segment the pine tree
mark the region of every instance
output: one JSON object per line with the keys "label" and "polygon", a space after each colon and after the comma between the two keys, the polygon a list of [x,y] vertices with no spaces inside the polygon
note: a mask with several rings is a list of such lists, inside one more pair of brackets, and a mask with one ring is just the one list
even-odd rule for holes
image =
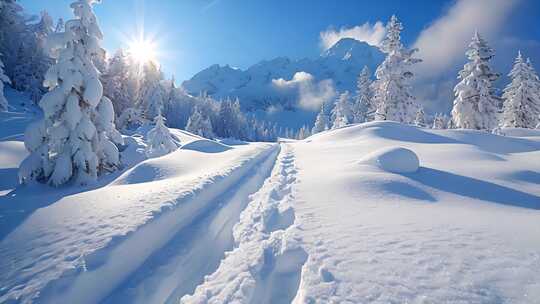
{"label": "pine tree", "polygon": [[44,85],[50,89],[42,98],[39,103],[44,115],[43,119],[29,126],[25,134],[25,145],[31,154],[22,162],[19,172],[19,179],[21,183],[31,180],[38,180],[56,186],[63,184],[73,179],[82,184],[96,180],[99,173],[115,170],[119,164],[119,152],[114,142],[121,145],[122,139],[114,125],[114,111],[110,100],[102,96],[102,85],[99,79],[99,73],[93,64],[92,59],[101,49],[99,43],[103,37],[92,9],[95,0],[78,0],[70,4],[76,18],[68,21],[64,32],[52,34],[46,39],[51,54],[57,59],[57,63],[46,72]]}
{"label": "pine tree", "polygon": [[540,96],[536,90],[533,71],[523,58],[520,51],[508,76],[511,78],[511,82],[504,90],[503,97],[504,101],[501,127],[534,128],[538,122],[537,120],[540,113]]}
{"label": "pine tree", "polygon": [[373,119],[373,115],[375,111],[375,108],[372,102],[372,95],[371,88],[372,82],[370,78],[370,72],[368,67],[364,66],[358,78],[357,85],[357,94],[355,102],[353,106],[353,114],[355,123],[361,123],[369,121]]}
{"label": "pine tree", "polygon": [[200,108],[196,107],[194,111],[188,120],[186,127],[186,131],[193,133],[206,138],[214,138],[215,136],[212,129],[212,125],[210,120],[208,116],[202,114]]}
{"label": "pine tree", "polygon": [[391,120],[404,123],[413,123],[418,106],[412,94],[410,84],[413,74],[410,68],[421,60],[413,57],[413,54],[419,50],[415,49],[409,50],[402,45],[400,36],[403,28],[396,16],[392,16],[387,26],[387,33],[385,38],[381,44],[381,50],[387,54],[386,58],[378,67],[375,74],[377,79],[373,84],[374,95],[373,99],[377,109],[375,115],[375,120]]}
{"label": "pine tree", "polygon": [[350,107],[350,97],[349,92],[346,91],[340,95],[331,113],[332,125],[332,129],[335,129],[343,127],[347,125],[351,122],[351,117],[352,115]]}
{"label": "pine tree", "polygon": [[7,111],[8,109],[8,102],[4,95],[4,83],[10,83],[10,79],[4,73],[4,65],[1,59],[1,53],[0,56],[0,111]]}
{"label": "pine tree", "polygon": [[445,129],[447,125],[447,120],[446,116],[440,113],[436,113],[434,117],[432,129]]}
{"label": "pine tree", "polygon": [[174,151],[178,148],[178,145],[172,137],[169,130],[165,125],[165,120],[160,112],[154,119],[155,127],[149,131],[147,136],[148,140],[147,155],[150,157],[157,157],[165,155]]}
{"label": "pine tree", "polygon": [[225,138],[247,139],[246,124],[246,120],[243,114],[240,109],[239,99],[232,101],[229,99],[221,102],[218,121],[219,121],[218,127],[215,129],[220,133],[216,134]]}
{"label": "pine tree", "polygon": [[454,90],[456,96],[452,111],[452,119],[456,128],[477,129],[481,130],[490,129],[496,126],[498,109],[497,107],[498,99],[494,94],[493,82],[500,76],[491,70],[488,62],[493,58],[494,53],[483,38],[476,32],[469,46],[469,50],[465,53],[470,61],[465,65],[463,70],[459,72],[460,83],[457,84]]}
{"label": "pine tree", "polygon": [[156,62],[149,62],[143,65],[143,78],[140,87],[141,91],[139,94],[140,98],[137,105],[144,115],[145,119],[152,121],[158,114],[163,112],[165,105],[165,100],[166,96],[165,91],[162,85],[163,75]]}
{"label": "pine tree", "polygon": [[415,119],[414,124],[419,127],[425,127],[426,125],[425,119],[425,115],[423,107],[419,107],[418,111],[417,111]]}
{"label": "pine tree", "polygon": [[5,66],[5,74],[12,79],[13,79],[15,69],[20,61],[18,61],[19,51],[27,41],[28,35],[28,28],[26,24],[26,19],[23,14],[23,9],[15,0],[0,0],[0,53],[2,53],[4,57],[2,59]]}
{"label": "pine tree", "polygon": [[31,100],[37,103],[47,90],[43,86],[44,76],[49,67],[54,63],[46,52],[45,43],[47,38],[53,31],[53,21],[49,14],[44,10],[38,23],[27,26],[27,33],[21,38],[25,41],[20,47],[17,56],[17,64],[13,72],[13,86],[15,89],[29,93]]}
{"label": "pine tree", "polygon": [[316,118],[316,120],[312,129],[311,133],[314,134],[322,132],[329,129],[329,118],[327,114],[326,108],[324,103],[323,103],[319,112]]}

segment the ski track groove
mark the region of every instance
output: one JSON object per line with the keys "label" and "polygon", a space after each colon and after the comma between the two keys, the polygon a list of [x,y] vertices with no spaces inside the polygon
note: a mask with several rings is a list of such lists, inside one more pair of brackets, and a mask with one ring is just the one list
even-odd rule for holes
{"label": "ski track groove", "polygon": [[197,287],[192,295],[186,295],[180,299],[180,303],[250,303],[255,304],[278,303],[291,303],[297,296],[300,280],[301,269],[308,257],[307,253],[302,247],[299,231],[294,212],[295,193],[293,188],[296,181],[295,153],[289,144],[281,144],[281,151],[271,175],[257,192],[251,196],[251,201],[241,214],[239,222],[235,225],[233,233],[236,248],[226,254],[217,270],[213,273],[205,277],[204,282]]}
{"label": "ski track groove", "polygon": [[257,166],[251,173],[247,174],[232,187],[216,200],[216,208],[209,210],[193,219],[193,224],[180,231],[165,245],[151,256],[116,289],[101,303],[177,303],[180,297],[189,292],[193,291],[204,279],[204,275],[215,271],[226,252],[233,248],[233,225],[237,223],[241,213],[248,205],[250,195],[258,191],[269,177],[276,163],[280,149],[278,145],[274,152]]}
{"label": "ski track groove", "polygon": [[[126,235],[113,237],[105,246],[88,254],[73,256],[64,256],[65,260],[78,264],[76,268],[68,269],[59,276],[50,280],[36,293],[17,297],[12,296],[10,292],[23,292],[26,284],[20,284],[7,289],[0,290],[0,302],[16,299],[14,303],[98,303],[135,271],[132,267],[136,264],[140,265],[156,250],[162,247],[179,231],[189,226],[191,220],[185,216],[195,217],[215,206],[211,202],[215,201],[216,197],[226,192],[245,176],[249,174],[267,159],[277,157],[279,146],[275,145],[260,152],[252,157],[244,158],[241,162],[220,175],[201,178],[198,182],[203,184],[194,190],[180,194],[175,201],[163,207],[161,211],[155,214],[154,218]],[[38,260],[31,263],[38,263],[47,257],[42,255]],[[102,277],[109,277],[108,281],[103,281]],[[33,276],[40,274],[33,271]],[[43,268],[40,272],[48,270]]]}

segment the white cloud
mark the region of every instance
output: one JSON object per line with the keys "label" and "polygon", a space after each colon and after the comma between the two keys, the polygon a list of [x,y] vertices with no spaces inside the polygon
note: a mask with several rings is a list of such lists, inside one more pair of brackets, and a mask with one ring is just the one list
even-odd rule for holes
{"label": "white cloud", "polygon": [[445,14],[421,32],[415,43],[415,47],[419,48],[419,52],[418,57],[424,59],[422,63],[418,64],[417,69],[417,75],[422,78],[437,76],[444,72],[448,72],[449,68],[455,67],[465,60],[465,52],[468,44],[473,35],[474,31],[478,30],[482,36],[490,38],[495,38],[498,32],[502,28],[513,7],[521,0],[458,0]]}
{"label": "white cloud", "polygon": [[280,89],[290,89],[295,88],[303,84],[309,83],[313,81],[313,77],[314,76],[309,73],[301,71],[294,74],[293,78],[290,80],[286,80],[282,78],[276,79],[272,79],[272,85],[277,88]]}
{"label": "white cloud", "polygon": [[298,106],[303,109],[313,111],[317,111],[323,103],[328,101],[335,97],[336,92],[332,80],[323,80],[319,82],[315,81],[314,76],[309,73],[301,71],[296,73],[291,80],[286,80],[282,78],[272,80],[272,85],[277,89],[287,94],[294,94],[297,99]]}
{"label": "white cloud", "polygon": [[343,38],[353,38],[357,40],[362,41],[374,46],[378,46],[384,37],[386,32],[384,24],[380,21],[378,21],[372,25],[368,22],[364,23],[363,25],[355,26],[351,28],[342,28],[338,30],[333,29],[329,29],[325,31],[320,33],[320,40],[321,46],[324,50],[328,49],[333,46],[336,42]]}

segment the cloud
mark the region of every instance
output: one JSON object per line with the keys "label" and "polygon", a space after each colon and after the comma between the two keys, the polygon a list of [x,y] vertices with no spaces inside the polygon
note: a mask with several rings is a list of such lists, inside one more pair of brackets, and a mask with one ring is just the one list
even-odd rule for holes
{"label": "cloud", "polygon": [[475,30],[479,31],[482,36],[487,39],[489,44],[495,48],[497,55],[492,63],[496,70],[501,68],[498,64],[499,59],[512,62],[513,57],[503,58],[508,51],[499,48],[500,43],[503,39],[502,33],[514,8],[522,0],[457,0],[445,13],[420,33],[414,45],[419,51],[416,56],[424,61],[414,67],[415,77],[414,92],[421,104],[431,113],[440,112],[448,113],[451,109],[454,96],[453,88],[457,83],[456,77],[458,72],[467,60],[465,53]]}
{"label": "cloud", "polygon": [[299,107],[306,110],[315,111],[319,110],[322,104],[334,98],[336,93],[332,80],[327,79],[319,82],[315,81],[314,76],[309,73],[301,71],[294,74],[291,80],[286,80],[282,78],[272,80],[272,86],[287,95],[295,95],[290,98],[297,98],[297,103]]}
{"label": "cloud", "polygon": [[372,25],[368,22],[364,23],[363,25],[355,26],[351,28],[342,28],[338,30],[333,29],[329,29],[320,33],[320,43],[322,48],[326,50],[333,46],[336,42],[343,38],[353,38],[357,40],[362,41],[374,46],[378,46],[384,37],[386,32],[385,26],[381,21],[377,21],[376,23]]}
{"label": "cloud", "polygon": [[418,64],[417,69],[417,75],[422,78],[427,78],[439,75],[458,65],[465,60],[465,52],[467,47],[476,29],[485,37],[493,39],[504,25],[506,20],[519,0],[458,0],[446,13],[421,32],[415,43],[415,47],[419,48],[419,52],[418,57],[424,59],[422,63]]}
{"label": "cloud", "polygon": [[290,80],[286,80],[282,78],[276,79],[272,79],[272,85],[277,88],[283,90],[285,90],[295,88],[303,84],[311,83],[313,81],[313,77],[314,76],[309,73],[301,71],[294,74],[293,78]]}

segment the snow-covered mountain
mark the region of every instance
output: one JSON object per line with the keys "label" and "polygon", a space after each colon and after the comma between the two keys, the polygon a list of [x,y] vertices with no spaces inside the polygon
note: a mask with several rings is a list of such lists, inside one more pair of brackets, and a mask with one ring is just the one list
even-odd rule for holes
{"label": "snow-covered mountain", "polygon": [[270,106],[280,105],[287,109],[297,109],[298,92],[287,90],[280,90],[274,85],[273,80],[283,79],[287,81],[292,79],[296,73],[303,72],[311,74],[313,83],[328,79],[332,80],[336,90],[341,91],[347,90],[355,91],[356,79],[365,64],[373,71],[384,58],[383,54],[378,48],[351,38],[343,38],[332,47],[316,58],[306,58],[298,60],[292,60],[286,57],[279,57],[269,61],[265,60],[258,63],[245,70],[234,68],[228,65],[222,66],[216,64],[198,73],[193,77],[182,84],[186,91],[192,94],[197,94],[201,92],[206,92],[210,95],[219,98],[238,97],[244,109],[249,111],[266,109]]}

